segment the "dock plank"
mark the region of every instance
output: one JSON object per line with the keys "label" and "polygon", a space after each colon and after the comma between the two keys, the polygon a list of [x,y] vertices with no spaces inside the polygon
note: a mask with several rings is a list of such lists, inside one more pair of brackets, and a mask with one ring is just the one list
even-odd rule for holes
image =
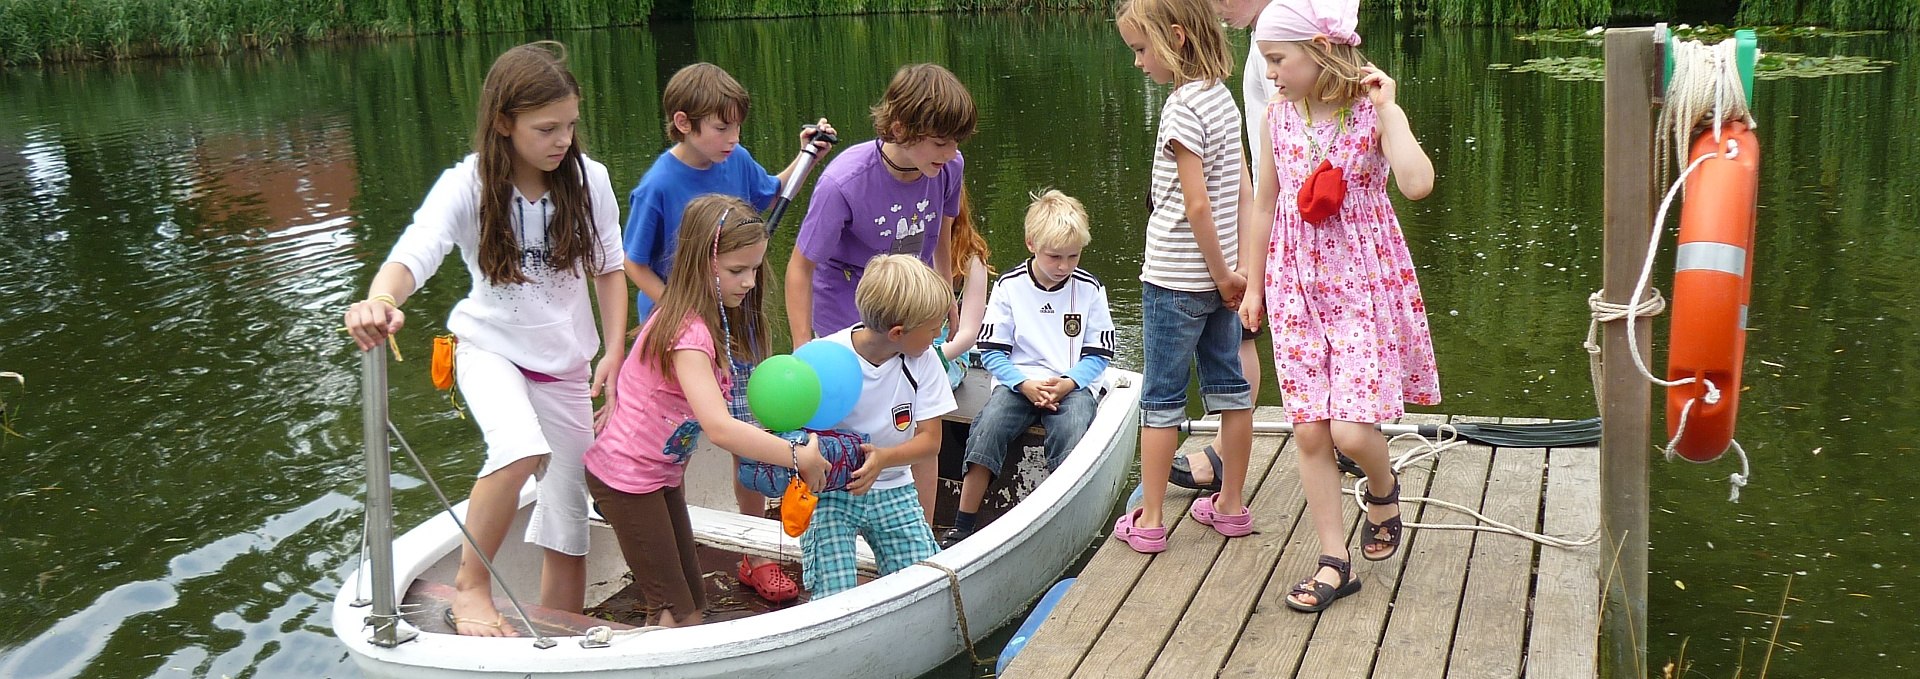
{"label": "dock plank", "polygon": [[[1134,588],[1153,557],[1135,552],[1108,537],[1096,554],[1080,572],[1079,581],[1058,603],[1003,675],[1007,677],[1069,677],[1075,672]],[[1186,510],[1196,495],[1189,491],[1169,490],[1163,503],[1163,515],[1174,530],[1185,520]],[[1180,454],[1200,451],[1212,437],[1189,437],[1180,448]],[[1256,408],[1256,420],[1281,416],[1278,407]]]}
{"label": "dock plank", "polygon": [[1152,679],[1166,678],[1173,679],[1211,675],[1220,668],[1263,589],[1266,574],[1270,573],[1305,506],[1297,475],[1296,452],[1290,435],[1277,453],[1249,506],[1254,513],[1255,533],[1228,542],[1146,676]]}
{"label": "dock plank", "polygon": [[[1373,670],[1377,676],[1413,679],[1437,679],[1445,676],[1470,556],[1478,533],[1464,530],[1414,529],[1407,549],[1411,550]],[[1490,447],[1471,444],[1442,453],[1428,496],[1480,510],[1493,454]],[[1440,506],[1420,504],[1418,519],[1420,523],[1474,525],[1473,517]],[[1468,422],[1473,418],[1454,418],[1454,422]]]}
{"label": "dock plank", "polygon": [[[1155,556],[1108,626],[1107,634],[1090,648],[1089,657],[1101,659],[1097,665],[1082,665],[1074,676],[1085,679],[1130,679],[1146,676],[1201,586],[1214,578],[1252,578],[1253,574],[1233,574],[1213,568],[1228,540],[1213,529],[1188,518],[1170,526],[1167,551]],[[1281,449],[1291,437],[1263,436],[1254,437],[1245,494],[1256,499]],[[1211,442],[1212,436],[1194,436],[1187,441]],[[1184,489],[1169,489],[1169,495],[1177,491],[1198,494]]]}
{"label": "dock plank", "polygon": [[[1529,611],[1529,598],[1536,543],[1512,536],[1488,534],[1476,539],[1449,664],[1449,675],[1486,678],[1519,677]],[[1537,531],[1545,476],[1546,450],[1536,448],[1498,448],[1495,453],[1482,512],[1491,519],[1528,531]]]}
{"label": "dock plank", "polygon": [[[1545,547],[1515,536],[1471,531],[1410,528],[1400,553],[1384,562],[1355,562],[1365,589],[1318,616],[1287,609],[1283,598],[1294,582],[1312,571],[1321,546],[1306,512],[1292,438],[1257,437],[1248,491],[1256,516],[1256,534],[1229,541],[1184,516],[1191,493],[1170,491],[1166,506],[1172,549],[1149,559],[1110,539],[1102,544],[1080,580],[1004,675],[1017,678],[1239,677],[1440,679],[1444,677],[1595,677],[1597,671],[1601,559],[1597,545],[1573,549]],[[1421,495],[1460,504],[1522,529],[1576,540],[1594,533],[1599,518],[1598,455],[1596,448],[1522,449],[1463,444],[1402,472],[1403,498]],[[1474,518],[1448,508],[1408,501],[1402,509],[1411,522],[1472,526]],[[1342,505],[1343,538],[1356,559],[1361,510],[1348,498]],[[1403,421],[1493,422],[1493,418],[1410,416]],[[1182,450],[1196,450],[1211,437],[1192,437]],[[1395,444],[1395,454],[1417,444]]]}
{"label": "dock plank", "polygon": [[[1298,525],[1286,545],[1243,632],[1240,644],[1232,650],[1220,676],[1259,678],[1295,676],[1316,628],[1323,620],[1323,615],[1304,614],[1287,607],[1284,600],[1293,585],[1316,570],[1320,543],[1309,516],[1303,509]],[[1342,527],[1349,550],[1358,559],[1359,550],[1354,535],[1361,512],[1352,502],[1343,501]],[[1364,583],[1361,591],[1337,603],[1329,612],[1344,611],[1357,602],[1381,594]],[[1409,424],[1445,421],[1441,416],[1411,415],[1401,420]],[[1367,561],[1359,560],[1354,573],[1365,583],[1369,578]],[[1370,647],[1375,642],[1369,639],[1362,642]]]}
{"label": "dock plank", "polygon": [[[1601,555],[1598,543],[1572,548],[1542,547],[1540,553],[1535,591],[1534,616],[1526,656],[1525,676],[1531,679],[1597,676]],[[1595,447],[1550,449],[1543,533],[1574,540],[1596,533],[1599,520],[1599,451]]]}
{"label": "dock plank", "polygon": [[[1338,602],[1339,614],[1322,616],[1310,640],[1296,676],[1305,679],[1345,679],[1366,675],[1374,662],[1379,639],[1392,611],[1408,556],[1412,554],[1411,541],[1415,528],[1403,530],[1403,544],[1393,557],[1377,562],[1366,562],[1356,537],[1352,550],[1355,574],[1365,582],[1361,595]],[[1401,471],[1402,497],[1420,497],[1429,495],[1435,475],[1431,464],[1417,463]],[[1413,440],[1392,444],[1391,454],[1397,457],[1424,445]],[[1417,521],[1417,503],[1402,502],[1403,521]],[[1362,523],[1355,531],[1365,531]]]}

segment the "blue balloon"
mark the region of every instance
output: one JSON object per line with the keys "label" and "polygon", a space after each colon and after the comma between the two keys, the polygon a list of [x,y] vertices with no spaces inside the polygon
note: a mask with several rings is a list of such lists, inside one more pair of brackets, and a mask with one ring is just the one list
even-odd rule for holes
{"label": "blue balloon", "polygon": [[791,354],[814,369],[821,387],[821,398],[816,410],[804,426],[809,429],[824,430],[831,429],[849,415],[859,400],[864,385],[860,359],[851,348],[838,343],[817,339],[807,343]]}

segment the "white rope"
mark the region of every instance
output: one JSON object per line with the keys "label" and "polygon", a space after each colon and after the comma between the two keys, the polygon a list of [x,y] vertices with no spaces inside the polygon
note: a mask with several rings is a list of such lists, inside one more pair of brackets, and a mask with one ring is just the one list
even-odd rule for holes
{"label": "white rope", "polygon": [[1751,114],[1739,71],[1736,40],[1728,39],[1713,45],[1705,45],[1696,40],[1675,42],[1672,57],[1673,73],[1666,87],[1665,102],[1662,109],[1662,125],[1658,128],[1656,140],[1660,156],[1672,155],[1677,166],[1687,163],[1687,144],[1695,130],[1711,127],[1716,142],[1724,140],[1723,125],[1727,120],[1739,120],[1754,130],[1758,125]]}
{"label": "white rope", "polygon": [[[1583,345],[1588,352],[1597,402],[1603,403],[1598,328],[1600,323],[1625,320],[1627,351],[1641,377],[1666,389],[1700,382],[1705,388],[1705,395],[1690,399],[1683,405],[1675,432],[1663,448],[1663,455],[1670,463],[1676,456],[1675,448],[1685,433],[1689,416],[1697,403],[1718,404],[1724,396],[1713,380],[1692,376],[1670,381],[1652,375],[1638,349],[1636,318],[1660,314],[1666,305],[1656,290],[1651,298],[1645,297],[1668,212],[1691,174],[1708,160],[1716,158],[1735,159],[1742,153],[1737,140],[1724,138],[1722,130],[1724,120],[1739,119],[1751,129],[1758,127],[1750,112],[1739,73],[1735,40],[1729,39],[1708,47],[1695,40],[1674,43],[1674,72],[1669,82],[1658,141],[1662,156],[1670,149],[1684,169],[1665,193],[1657,209],[1643,265],[1628,299],[1636,301],[1623,304],[1603,302],[1603,290],[1589,297],[1591,319],[1588,336]],[[1688,162],[1685,142],[1702,123],[1701,118],[1708,116],[1718,150]],[[1743,471],[1730,475],[1730,501],[1738,502],[1739,494],[1750,478],[1750,465],[1743,448],[1734,440],[1728,446],[1739,455]]]}
{"label": "white rope", "polygon": [[1639,316],[1655,316],[1663,313],[1667,303],[1657,289],[1648,289],[1648,296],[1635,305],[1608,302],[1604,300],[1605,289],[1594,292],[1589,296],[1590,322],[1588,333],[1582,345],[1589,354],[1590,378],[1596,401],[1596,412],[1605,411],[1602,347],[1599,342],[1601,324],[1623,320]]}
{"label": "white rope", "polygon": [[589,628],[583,634],[582,646],[593,647],[602,647],[609,646],[615,642],[625,641],[647,633],[671,628],[663,626],[652,625],[623,630],[613,630],[610,626],[601,625]]}
{"label": "white rope", "polygon": [[[1472,508],[1435,498],[1402,495],[1400,503],[1419,503],[1439,506],[1469,515],[1479,524],[1440,524],[1403,521],[1403,526],[1409,528],[1490,532],[1517,536],[1544,545],[1563,548],[1576,548],[1596,543],[1599,538],[1598,528],[1587,537],[1575,540],[1528,531],[1490,518]],[[1457,431],[1449,424],[1438,425],[1439,435],[1433,441],[1416,433],[1399,434],[1388,441],[1389,446],[1409,437],[1419,441],[1418,445],[1390,460],[1393,471],[1397,474],[1407,467],[1434,459],[1442,452],[1466,445],[1467,441],[1458,437]],[[1356,480],[1351,488],[1342,490],[1351,496],[1364,514],[1367,508],[1360,498],[1367,491],[1366,479],[1362,477]],[[1430,474],[1434,472],[1433,468],[1427,467]]]}

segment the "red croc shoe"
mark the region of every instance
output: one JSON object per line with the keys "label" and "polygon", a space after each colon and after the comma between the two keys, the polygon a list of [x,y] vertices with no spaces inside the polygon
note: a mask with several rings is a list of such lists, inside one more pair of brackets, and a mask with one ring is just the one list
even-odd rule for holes
{"label": "red croc shoe", "polygon": [[777,563],[769,562],[753,568],[749,560],[743,556],[737,574],[740,582],[750,587],[762,597],[771,602],[780,603],[796,599],[800,593],[799,586],[788,577]]}

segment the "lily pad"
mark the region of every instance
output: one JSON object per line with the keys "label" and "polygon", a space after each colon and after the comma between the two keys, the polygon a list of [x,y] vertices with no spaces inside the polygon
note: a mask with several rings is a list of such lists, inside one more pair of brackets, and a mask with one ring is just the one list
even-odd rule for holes
{"label": "lily pad", "polygon": [[1568,81],[1605,81],[1604,60],[1598,57],[1580,56],[1571,57],[1547,57],[1530,59],[1517,66],[1511,67],[1510,71],[1540,73],[1557,80]]}

